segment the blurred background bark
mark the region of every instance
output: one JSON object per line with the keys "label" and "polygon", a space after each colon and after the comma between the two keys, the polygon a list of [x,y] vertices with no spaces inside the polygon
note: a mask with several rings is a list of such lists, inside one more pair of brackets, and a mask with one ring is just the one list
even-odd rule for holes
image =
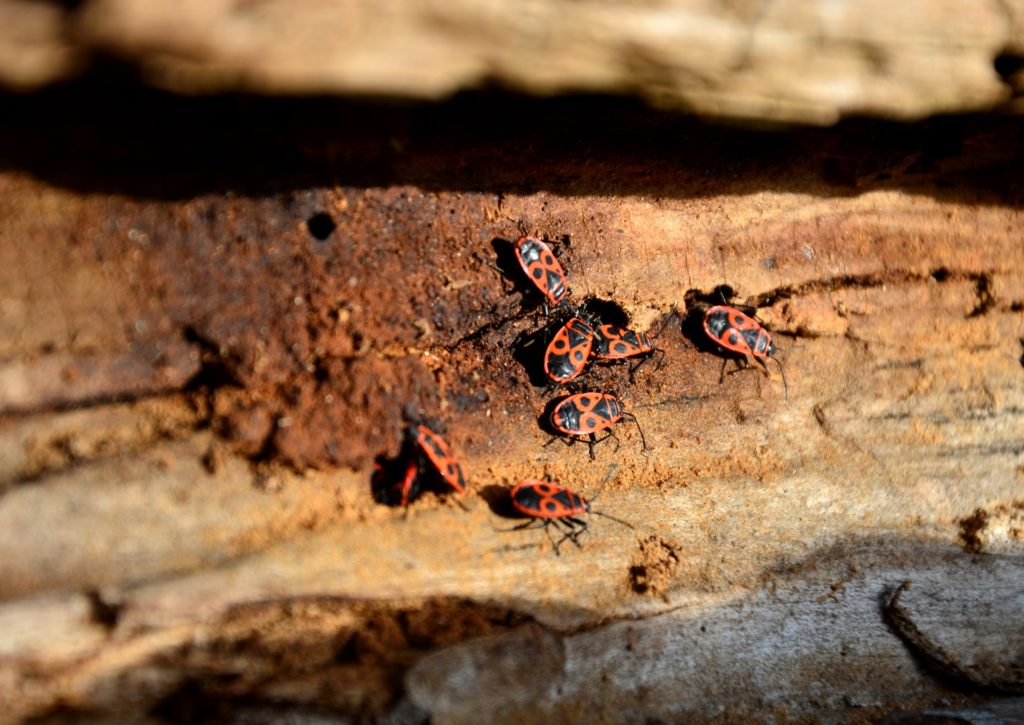
{"label": "blurred background bark", "polygon": [[[1024,184],[1019,92],[1024,81],[1024,5],[974,0],[883,2],[436,2],[0,0],[0,298],[0,716],[8,720],[301,722],[664,721],[988,722],[1021,718],[1020,677],[1024,646]],[[574,291],[640,330],[663,330],[664,366],[645,365],[631,384],[618,369],[595,368],[586,384],[621,393],[652,447],[624,430],[620,449],[552,446],[536,423],[551,395],[538,386],[531,334],[544,324],[523,286],[492,267],[522,230],[551,239]],[[372,502],[369,479],[375,457],[397,454],[407,408],[439,418],[473,485],[465,507],[428,493],[407,513]],[[688,307],[721,289],[756,307],[778,341],[789,384],[750,371],[718,381],[720,361],[695,334]],[[543,475],[572,486],[636,529],[596,519],[582,546],[556,557],[539,531],[503,534],[506,486]]]}

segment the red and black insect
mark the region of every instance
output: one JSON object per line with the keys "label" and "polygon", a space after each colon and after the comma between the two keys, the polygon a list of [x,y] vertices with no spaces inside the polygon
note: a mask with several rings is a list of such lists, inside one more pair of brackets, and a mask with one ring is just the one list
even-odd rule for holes
{"label": "red and black insect", "polygon": [[388,479],[390,468],[379,462],[375,463],[371,486],[383,502],[405,507],[419,494],[420,488],[416,481],[419,470],[419,461],[417,457],[413,456],[406,461],[406,467],[402,479],[392,484]]}
{"label": "red and black insect", "polygon": [[[623,419],[631,420],[636,425],[642,441],[644,451],[648,450],[643,432],[635,416],[624,411],[620,400],[610,393],[585,392],[570,395],[556,402],[551,411],[549,418],[552,428],[560,434],[572,437],[569,444],[582,437],[586,437],[589,447],[590,459],[594,459],[594,445],[610,438],[614,438],[618,450],[618,438],[611,429],[614,424]],[[603,437],[598,438],[596,433],[607,431]]]}
{"label": "red and black insect", "polygon": [[[594,341],[591,354],[599,361],[625,361],[630,358],[642,358],[630,367],[629,375],[631,382],[637,370],[647,360],[656,354],[663,359],[664,351],[655,347],[651,337],[641,332],[634,331],[608,324],[604,324],[594,329]],[[659,359],[659,369],[661,363]]]}
{"label": "red and black insect", "polygon": [[557,384],[568,382],[582,373],[591,354],[591,349],[595,339],[595,331],[589,324],[579,317],[573,317],[558,330],[546,349],[543,362],[545,374],[550,381]]}
{"label": "red and black insect", "polygon": [[675,316],[674,309],[659,329],[651,336],[641,332],[631,330],[611,324],[604,324],[594,327],[594,340],[591,353],[596,360],[610,362],[627,361],[631,358],[641,358],[630,367],[629,373],[631,381],[636,371],[642,364],[655,355],[659,356],[659,368],[664,357],[664,351],[656,347],[654,343]]}
{"label": "red and black insect", "polygon": [[[751,316],[734,307],[726,305],[717,305],[708,308],[703,315],[703,329],[710,339],[734,355],[741,370],[749,366],[748,356],[754,358],[768,375],[766,360],[771,358],[779,365],[788,398],[788,389],[783,366],[777,358],[772,357],[776,349],[770,335],[758,321]],[[720,383],[724,381],[725,369],[728,358],[723,363],[720,378]]]}
{"label": "red and black insect", "polygon": [[547,244],[535,237],[523,236],[515,244],[515,256],[526,274],[550,303],[558,306],[569,292],[567,277],[562,267]]}
{"label": "red and black insect", "polygon": [[[387,467],[377,462],[371,484],[378,497],[386,503],[405,507],[418,496],[424,487],[432,485],[441,490],[450,490],[461,494],[467,489],[461,466],[443,439],[425,425],[417,424],[406,429],[406,440],[398,460]],[[405,466],[401,479],[389,484],[388,477],[403,460]]]}
{"label": "red and black insect", "polygon": [[421,424],[409,429],[409,433],[413,438],[427,459],[446,484],[457,493],[464,493],[466,486],[461,466],[446,443],[436,433]]}
{"label": "red and black insect", "polygon": [[[544,529],[557,555],[561,544],[568,540],[580,548],[578,537],[587,531],[588,523],[579,517],[586,514],[599,515],[617,522],[632,529],[631,524],[604,513],[592,510],[591,503],[575,492],[565,487],[546,481],[527,480],[516,485],[510,492],[513,507],[520,513],[530,518],[528,522],[505,531],[520,530],[539,526]],[[553,523],[564,535],[556,543],[551,536],[549,528]]]}

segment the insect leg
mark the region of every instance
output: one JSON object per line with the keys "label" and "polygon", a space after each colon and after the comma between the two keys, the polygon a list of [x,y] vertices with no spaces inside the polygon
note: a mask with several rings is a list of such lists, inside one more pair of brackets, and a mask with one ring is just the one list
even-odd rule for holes
{"label": "insect leg", "polygon": [[648,450],[648,447],[646,443],[646,439],[638,420],[634,414],[628,413],[623,413],[623,419],[632,420],[636,426],[641,437],[644,452]]}
{"label": "insect leg", "polygon": [[[736,362],[737,366],[735,370],[730,371],[726,374],[730,375],[747,370],[749,367],[749,362],[746,356],[741,357],[743,358],[733,358]],[[723,368],[724,371],[724,365]]]}
{"label": "insect leg", "polygon": [[[782,378],[784,383],[784,388],[785,396],[788,400],[788,383],[785,376],[784,367],[779,359],[772,357],[772,359],[778,364]],[[766,369],[768,367],[765,365]]]}
{"label": "insect leg", "polygon": [[562,526],[565,527],[566,531],[558,542],[556,547],[556,551],[564,541],[569,540],[580,549],[582,547],[577,538],[580,533],[573,524],[569,523],[573,519],[551,519],[550,521]]}
{"label": "insect leg", "polygon": [[649,353],[645,353],[640,360],[633,365],[629,369],[629,382],[634,384],[635,380],[635,374],[638,369],[653,356]]}
{"label": "insect leg", "polygon": [[617,452],[619,448],[620,442],[616,434],[612,430],[607,430],[605,435],[598,439],[596,433],[590,433],[589,435],[588,444],[590,448],[590,454],[591,460],[596,460],[593,451],[595,445],[604,441],[610,438],[614,439],[616,443],[616,447],[615,451]]}
{"label": "insect leg", "polygon": [[557,435],[551,437],[543,446],[546,447],[552,443],[558,441],[562,443],[568,447],[570,447],[576,442],[576,438],[568,436],[563,436]]}
{"label": "insect leg", "polygon": [[665,351],[659,348],[655,348],[644,355],[645,356],[630,369],[630,382],[633,382],[636,371],[646,362],[655,356],[658,356],[658,361],[655,367],[655,373],[662,368],[665,356]]}
{"label": "insect leg", "polygon": [[588,531],[588,523],[581,519],[574,517],[568,517],[564,520],[573,527],[573,540],[580,546],[578,542],[579,537]]}
{"label": "insect leg", "polygon": [[537,528],[537,524],[544,524],[540,519],[533,518],[526,522],[511,528],[496,528],[492,527],[495,532],[505,533],[529,529],[532,528]]}

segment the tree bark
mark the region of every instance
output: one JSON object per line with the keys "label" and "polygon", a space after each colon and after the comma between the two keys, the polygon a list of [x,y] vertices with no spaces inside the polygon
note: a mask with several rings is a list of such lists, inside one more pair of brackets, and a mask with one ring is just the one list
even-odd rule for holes
{"label": "tree bark", "polygon": [[[901,708],[974,707],[1005,685],[1024,644],[1024,245],[1019,124],[1002,118],[941,119],[907,127],[867,121],[773,134],[709,127],[608,99],[529,101],[487,96],[411,109],[328,100],[182,99],[141,91],[131,100],[72,88],[26,99],[0,133],[0,351],[0,707],[9,718],[89,716],[144,719],[373,717],[444,722],[590,720],[871,720]],[[553,394],[534,384],[543,314],[517,268],[504,265],[509,243],[525,231],[549,239],[568,276],[574,300],[657,336],[665,361],[643,365],[632,382],[620,367],[592,366],[584,385],[617,393],[642,426],[650,450],[628,424],[590,460],[586,446],[551,445],[538,420]],[[396,456],[409,412],[439,420],[471,483],[464,497],[424,494],[405,511],[373,502],[370,480],[375,458]],[[557,557],[540,531],[505,533],[508,486],[543,476],[572,487],[630,528],[594,515],[579,548],[565,543]],[[700,305],[720,291],[757,308],[784,365],[719,377],[721,359],[699,335]],[[889,601],[903,581],[899,615],[962,667],[950,669],[893,630]],[[994,673],[989,692],[961,672]],[[58,119],[77,108],[75,130]]]}

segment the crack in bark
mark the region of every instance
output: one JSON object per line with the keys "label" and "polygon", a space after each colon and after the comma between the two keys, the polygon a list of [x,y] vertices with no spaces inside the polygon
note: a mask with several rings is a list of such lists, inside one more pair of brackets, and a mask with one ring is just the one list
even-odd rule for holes
{"label": "crack in bark", "polygon": [[956,271],[942,266],[924,274],[909,272],[892,271],[879,274],[843,275],[801,283],[781,286],[753,297],[753,305],[759,308],[772,306],[779,302],[819,292],[831,292],[847,289],[867,289],[890,285],[918,284],[932,281],[940,284],[969,281],[974,283],[977,302],[975,306],[965,317],[975,317],[983,315],[995,308],[998,301],[993,294],[993,273],[989,271],[979,272]]}
{"label": "crack in bark", "polygon": [[980,688],[1012,693],[1024,693],[1024,664],[1019,661],[1006,664],[994,664],[986,667],[962,664],[952,655],[925,635],[917,626],[908,612],[900,603],[901,596],[911,585],[910,580],[905,580],[898,586],[885,606],[883,612],[885,619],[896,635],[900,637],[912,650],[956,679],[967,682]]}

